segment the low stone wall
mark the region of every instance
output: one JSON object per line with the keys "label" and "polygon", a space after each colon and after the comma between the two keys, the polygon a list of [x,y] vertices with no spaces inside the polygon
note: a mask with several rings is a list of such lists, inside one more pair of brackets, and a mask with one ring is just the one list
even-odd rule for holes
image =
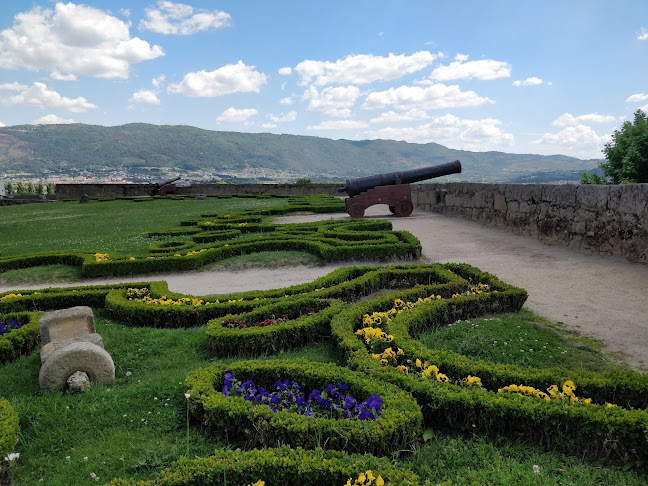
{"label": "low stone wall", "polygon": [[338,190],[343,184],[312,184],[193,184],[187,187],[178,187],[176,193],[181,194],[198,195],[196,194],[215,195],[250,194],[274,194],[307,195],[316,194],[339,195]]}
{"label": "low stone wall", "polygon": [[[604,185],[477,184],[473,183],[424,184],[412,184],[412,201],[416,208],[438,212],[445,215],[465,218],[485,224],[508,229],[515,233],[530,235],[545,241],[603,253],[623,256],[629,260],[648,263],[648,184]],[[177,194],[195,195],[268,194],[284,194],[299,195],[318,194],[341,195],[338,191],[340,184],[195,184],[190,186],[177,188]],[[56,199],[80,199],[83,194],[95,197],[148,196],[152,186],[148,184],[56,184]]]}
{"label": "low stone wall", "polygon": [[[176,194],[195,195],[201,194],[210,195],[256,194],[286,194],[297,195],[320,194],[338,195],[337,189],[342,186],[339,184],[192,184],[191,186],[177,187]],[[57,200],[80,199],[85,193],[90,197],[121,197],[126,196],[133,197],[149,195],[154,186],[150,184],[70,184],[58,183],[56,187]]]}
{"label": "low stone wall", "polygon": [[78,184],[56,183],[56,195],[58,200],[79,199],[85,194],[91,197],[117,197],[128,196],[132,197],[139,196],[149,196],[152,188],[152,184]]}
{"label": "low stone wall", "polygon": [[450,216],[460,217],[485,224],[508,229],[515,233],[533,236],[545,241],[603,253],[623,256],[631,261],[648,263],[648,184],[606,185],[570,185],[449,183],[445,184],[422,184],[413,186],[412,200],[416,207]]}

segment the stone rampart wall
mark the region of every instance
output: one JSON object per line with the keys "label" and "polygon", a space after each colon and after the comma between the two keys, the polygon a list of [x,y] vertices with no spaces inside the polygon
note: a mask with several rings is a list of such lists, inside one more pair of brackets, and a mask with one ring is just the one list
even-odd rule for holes
{"label": "stone rampart wall", "polygon": [[85,194],[91,197],[107,197],[140,196],[148,196],[152,188],[152,184],[76,184],[56,183],[56,195],[58,200],[79,199]]}
{"label": "stone rampart wall", "polygon": [[[196,195],[200,194],[213,195],[252,194],[289,194],[294,195],[323,194],[338,195],[337,189],[342,186],[339,184],[192,184],[191,186],[177,187],[176,194]],[[80,199],[85,193],[90,197],[99,197],[148,196],[153,188],[152,184],[56,184],[57,200]]]}
{"label": "stone rampart wall", "polygon": [[[445,184],[412,184],[412,200],[416,208],[438,212],[445,215],[463,218],[507,229],[515,233],[533,236],[545,241],[598,252],[623,256],[629,260],[648,263],[648,184],[608,185],[570,185],[449,183]],[[262,194],[323,194],[338,195],[339,184],[196,184],[186,187],[178,187],[177,193],[190,195]],[[56,184],[57,199],[78,199],[84,194],[94,197],[144,196],[150,194],[151,184]]]}
{"label": "stone rampart wall", "polygon": [[623,256],[629,260],[648,263],[648,184],[606,185],[570,185],[449,183],[445,184],[426,184],[414,185],[412,197],[415,207],[451,216],[460,217],[489,225],[508,229],[515,233],[533,236],[545,241],[603,253]]}

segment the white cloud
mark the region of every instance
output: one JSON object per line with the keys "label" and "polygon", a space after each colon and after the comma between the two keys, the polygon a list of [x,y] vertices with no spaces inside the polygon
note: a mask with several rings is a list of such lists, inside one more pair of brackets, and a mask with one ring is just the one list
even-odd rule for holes
{"label": "white cloud", "polygon": [[539,139],[531,142],[534,144],[544,146],[546,152],[551,150],[560,151],[568,155],[585,158],[602,158],[601,152],[605,144],[610,141],[611,136],[606,134],[601,136],[597,135],[591,127],[580,124],[575,126],[565,128],[557,133],[546,133]]}
{"label": "white cloud", "polygon": [[293,101],[291,97],[287,97],[282,99],[279,101],[280,104],[290,106],[293,104]]}
{"label": "white cloud", "polygon": [[465,62],[469,57],[465,55],[459,54],[454,58],[458,60],[447,65],[443,65],[436,68],[430,75],[430,79],[438,81],[447,81],[459,79],[471,79],[490,80],[507,77],[511,76],[511,65],[506,62],[491,60],[482,60]]}
{"label": "white cloud", "polygon": [[128,102],[135,103],[160,104],[159,98],[157,97],[156,93],[151,90],[141,89],[133,94]]}
{"label": "white cloud", "polygon": [[20,83],[15,82],[13,83],[8,83],[0,84],[0,90],[17,91],[21,91],[25,90],[29,87],[28,86],[19,84]]}
{"label": "white cloud", "polygon": [[283,67],[278,70],[278,74],[282,75],[283,76],[287,76],[291,74],[292,74],[292,68],[290,67]]}
{"label": "white cloud", "polygon": [[267,129],[273,129],[278,127],[278,125],[274,123],[265,123],[261,125],[262,128]]}
{"label": "white cloud", "polygon": [[320,111],[329,116],[336,117],[348,117],[351,113],[350,109],[355,103],[360,94],[360,90],[355,86],[345,86],[329,87],[319,92],[316,87],[311,86],[303,93],[303,100],[309,100],[308,109],[314,111]]}
{"label": "white cloud", "polygon": [[513,84],[515,86],[531,86],[543,84],[551,84],[550,82],[546,82],[541,79],[537,77],[529,77],[522,81],[518,80],[514,81]]}
{"label": "white cloud", "polygon": [[121,8],[120,7],[119,12],[123,17],[129,18],[131,14],[131,13],[130,9]]}
{"label": "white cloud", "polygon": [[365,84],[377,81],[393,80],[422,69],[431,63],[442,54],[433,54],[428,51],[421,51],[408,56],[391,54],[387,57],[383,57],[371,55],[350,55],[336,62],[307,60],[301,62],[294,68],[300,76],[300,84],[305,85],[312,83],[317,86],[323,86],[329,84]]}
{"label": "white cloud", "polygon": [[394,111],[383,112],[379,117],[373,118],[369,121],[372,123],[388,123],[406,121],[423,120],[431,117],[424,111],[416,108],[412,108],[404,112],[399,113]]}
{"label": "white cloud", "polygon": [[31,124],[35,125],[58,124],[66,124],[77,123],[74,119],[66,119],[53,114],[49,114],[42,117],[36,120]]}
{"label": "white cloud", "polygon": [[583,115],[575,117],[569,113],[565,113],[552,122],[552,126],[567,127],[595,123],[613,123],[621,119],[614,116],[599,115],[598,113]]}
{"label": "white cloud", "polygon": [[6,127],[6,124],[5,124],[0,121],[0,127]]}
{"label": "white cloud", "polygon": [[640,93],[638,94],[634,94],[627,98],[625,102],[632,103],[639,103],[648,100],[648,94]]}
{"label": "white cloud", "polygon": [[216,70],[208,72],[203,70],[198,72],[191,72],[186,74],[183,80],[179,83],[170,84],[166,90],[170,93],[175,93],[193,97],[215,97],[233,93],[246,92],[259,92],[263,84],[267,83],[268,79],[267,75],[254,70],[255,66],[247,66],[240,60],[236,65],[232,64],[224,66]]}
{"label": "white cloud", "polygon": [[416,127],[394,128],[390,127],[370,132],[372,138],[403,140],[414,143],[427,143],[434,142],[449,146],[456,149],[483,151],[512,146],[514,142],[514,138],[512,134],[504,132],[500,127],[501,121],[490,118],[479,120],[461,119],[451,113],[431,119],[431,122]]}
{"label": "white cloud", "polygon": [[235,123],[246,122],[249,118],[258,114],[258,111],[255,109],[237,109],[230,107],[222,113],[216,120],[220,122]]}
{"label": "white cloud", "polygon": [[638,34],[637,39],[638,40],[648,40],[648,29],[644,28],[642,28],[640,33]]}
{"label": "white cloud", "polygon": [[165,75],[161,75],[156,78],[152,78],[152,83],[155,89],[158,91],[161,89],[164,83],[166,78]]}
{"label": "white cloud", "polygon": [[297,119],[297,113],[295,110],[291,110],[289,113],[285,114],[282,113],[281,116],[279,116],[269,115],[269,117],[273,122],[278,123],[288,122],[293,121]]}
{"label": "white cloud", "polygon": [[143,30],[149,30],[163,34],[171,34],[188,35],[211,29],[217,29],[229,26],[230,15],[225,12],[216,10],[210,11],[201,9],[197,10],[188,5],[161,0],[158,3],[158,8],[145,8],[146,18],[141,20],[138,27]]}
{"label": "white cloud", "polygon": [[80,112],[89,109],[97,108],[97,106],[88,102],[85,98],[81,97],[73,99],[61,96],[58,92],[48,90],[46,85],[35,81],[31,87],[27,87],[19,93],[5,99],[4,102],[14,105],[23,105],[43,107],[53,107],[64,108],[73,112]]}
{"label": "white cloud", "polygon": [[77,79],[76,75],[72,74],[63,74],[57,71],[52,71],[50,74],[50,78],[55,80],[66,81],[72,81],[77,80]]}
{"label": "white cloud", "polygon": [[379,109],[390,105],[402,110],[414,107],[421,109],[443,109],[453,107],[476,106],[495,102],[487,98],[478,96],[474,91],[461,91],[457,85],[448,86],[440,83],[426,87],[410,86],[402,86],[398,88],[391,88],[385,91],[371,92],[366,99],[363,108],[368,109]]}
{"label": "white cloud", "polygon": [[67,76],[78,74],[101,78],[128,78],[130,65],[163,56],[164,52],[160,46],[151,46],[145,41],[137,37],[131,39],[129,31],[130,24],[94,7],[58,2],[53,10],[36,7],[29,11],[16,14],[13,27],[0,31],[0,68],[9,69],[47,70],[53,73],[63,73]]}
{"label": "white cloud", "polygon": [[325,121],[317,125],[311,125],[306,128],[312,130],[326,130],[349,129],[365,128],[369,125],[364,121],[342,120],[336,120],[332,121]]}

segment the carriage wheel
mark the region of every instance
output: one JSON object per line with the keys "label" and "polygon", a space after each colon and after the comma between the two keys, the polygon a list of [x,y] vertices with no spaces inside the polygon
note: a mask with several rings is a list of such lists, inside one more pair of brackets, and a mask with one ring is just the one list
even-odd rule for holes
{"label": "carriage wheel", "polygon": [[354,204],[349,208],[348,213],[352,218],[360,218],[364,217],[365,209],[362,205],[358,204]]}
{"label": "carriage wheel", "polygon": [[394,214],[395,214],[395,207],[392,205],[390,205],[388,206],[391,213]]}
{"label": "carriage wheel", "polygon": [[396,203],[394,207],[394,212],[397,216],[402,217],[407,217],[412,213],[413,209],[413,204],[408,200],[401,200]]}

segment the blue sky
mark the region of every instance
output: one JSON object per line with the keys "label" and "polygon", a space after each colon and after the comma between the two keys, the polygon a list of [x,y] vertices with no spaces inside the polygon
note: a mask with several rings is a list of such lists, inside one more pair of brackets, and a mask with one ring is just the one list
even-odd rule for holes
{"label": "blue sky", "polygon": [[648,1],[551,0],[435,1],[332,0],[325,2],[285,1],[92,1],[84,2],[0,1],[0,125],[77,122],[110,126],[136,122],[195,126],[212,130],[285,133],[340,139],[390,139],[421,143],[435,142],[453,148],[481,151],[494,150],[517,153],[562,154],[585,158],[602,158],[601,150],[611,134],[639,108],[648,109]]}

